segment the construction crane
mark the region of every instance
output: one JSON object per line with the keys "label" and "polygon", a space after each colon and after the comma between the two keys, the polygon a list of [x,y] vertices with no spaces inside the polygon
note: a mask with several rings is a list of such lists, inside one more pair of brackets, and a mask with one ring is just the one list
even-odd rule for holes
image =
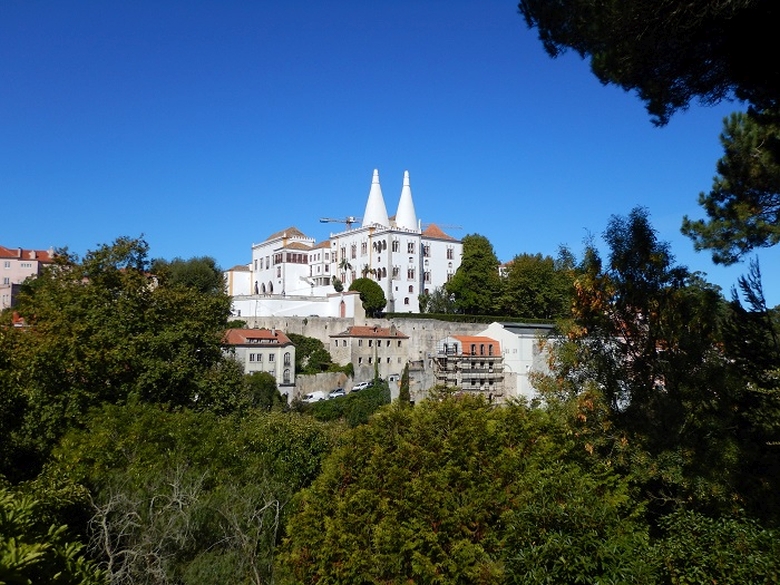
{"label": "construction crane", "polygon": [[346,224],[346,228],[350,229],[351,225],[360,222],[362,219],[354,216],[348,216],[342,219],[332,218],[320,218],[320,223],[342,223]]}

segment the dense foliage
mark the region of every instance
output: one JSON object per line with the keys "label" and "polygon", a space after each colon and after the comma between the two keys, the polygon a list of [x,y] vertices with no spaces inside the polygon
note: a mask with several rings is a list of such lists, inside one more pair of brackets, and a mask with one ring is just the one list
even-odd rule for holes
{"label": "dense foliage", "polygon": [[[26,321],[27,328],[3,327],[0,336],[0,354],[6,365],[2,374],[2,402],[8,405],[10,415],[2,419],[0,440],[6,445],[0,473],[17,477],[33,475],[61,434],[69,428],[82,424],[88,409],[106,402],[119,404],[134,401],[161,403],[170,407],[229,408],[244,374],[224,359],[221,342],[231,301],[222,288],[202,290],[182,275],[187,263],[174,263],[180,269],[158,279],[150,270],[147,244],[141,240],[123,238],[89,253],[81,260],[63,250],[41,276],[24,284],[15,309]],[[4,314],[4,323],[9,324],[11,314]]]}
{"label": "dense foliage", "polygon": [[166,412],[153,405],[106,406],[91,415],[84,430],[67,434],[46,471],[46,477],[66,476],[90,488],[90,551],[114,583],[266,583],[273,579],[274,552],[293,495],[317,476],[322,456],[331,449],[337,436],[337,427],[328,428],[309,417],[286,413],[250,412],[241,417],[218,417],[210,413],[189,411]]}
{"label": "dense foliage", "polygon": [[[425,402],[411,409],[395,404],[347,437],[346,444],[327,460],[323,473],[303,495],[301,509],[288,528],[283,563],[291,572],[290,583],[469,583],[544,582],[544,562],[551,567],[567,565],[585,581],[604,573],[603,565],[579,573],[597,551],[617,565],[631,565],[620,560],[647,537],[632,519],[636,510],[627,494],[625,485],[601,463],[565,440],[566,433],[541,411],[532,412],[519,405],[496,410],[479,398],[464,397]],[[570,497],[564,493],[591,494],[578,511],[585,516],[577,521],[570,510],[554,521],[552,517]],[[564,530],[569,540],[581,538],[582,550],[553,544],[561,537]],[[535,571],[540,578],[528,580]]]}
{"label": "dense foliage", "polygon": [[556,2],[545,0],[520,0],[519,9],[529,27],[536,28],[547,52],[554,57],[569,49],[590,58],[591,68],[600,81],[636,91],[658,123],[665,123],[676,110],[686,108],[693,99],[709,104],[734,96],[759,110],[775,108],[780,104],[780,72],[776,67],[764,65],[759,56],[773,54],[772,35],[780,23],[780,12],[771,0],[695,0],[659,2],[652,0],[563,0]]}
{"label": "dense foliage", "polygon": [[349,285],[349,291],[357,291],[359,292],[363,307],[368,317],[379,317],[386,305],[386,300],[384,292],[379,284],[367,277],[363,277],[355,280]]}
{"label": "dense foliage", "polygon": [[478,234],[468,234],[463,239],[463,253],[460,265],[450,281],[446,283],[445,288],[448,294],[452,295],[456,312],[468,314],[482,314],[493,315],[498,312],[500,294],[502,287],[498,269],[499,263],[492,245],[486,237]]}
{"label": "dense foliage", "polygon": [[335,399],[300,405],[300,410],[309,414],[320,421],[343,421],[352,427],[367,423],[370,417],[382,406],[390,403],[390,391],[386,381],[376,380],[373,385],[358,392],[351,392],[345,396]]}
{"label": "dense foliage", "polygon": [[107,582],[107,575],[85,557],[83,545],[68,538],[67,527],[42,523],[38,514],[39,503],[31,497],[19,494],[5,488],[0,488],[0,583],[5,584],[61,583],[65,585],[100,585]]}
{"label": "dense foliage", "polygon": [[700,193],[699,204],[705,209],[707,220],[694,220],[684,217],[683,232],[692,238],[697,250],[711,250],[715,263],[731,264],[737,262],[752,250],[777,244],[780,240],[780,125],[777,120],[765,119],[752,115],[735,113],[725,120],[721,140],[725,155],[717,162],[717,173],[710,193]]}
{"label": "dense foliage", "polygon": [[698,200],[706,212],[707,220],[684,219],[683,232],[692,237],[697,248],[712,250],[715,262],[733,263],[753,248],[777,244],[780,225],[778,169],[780,165],[780,68],[766,64],[760,56],[772,54],[773,32],[780,23],[780,10],[772,0],[672,0],[664,3],[651,0],[565,0],[553,3],[547,0],[521,0],[519,9],[529,27],[536,28],[547,52],[554,57],[570,49],[589,59],[594,73],[602,82],[636,91],[656,123],[665,125],[675,111],[687,108],[691,101],[712,104],[735,97],[748,107],[747,114],[736,114],[725,120],[721,139],[725,152],[717,166],[717,173],[711,193],[702,193]]}
{"label": "dense foliage", "polygon": [[[774,488],[780,481],[780,467],[775,463],[780,427],[770,422],[780,417],[780,389],[772,372],[780,365],[776,345],[772,345],[772,324],[758,312],[746,312],[737,300],[730,304],[710,285],[674,262],[667,244],[658,241],[644,210],[636,209],[627,217],[613,216],[604,235],[611,253],[605,266],[595,248],[587,251],[583,274],[577,281],[577,293],[572,320],[562,328],[567,337],[553,347],[552,375],[538,382],[545,394],[570,399],[589,391],[604,403],[610,427],[637,448],[626,468],[636,474],[645,491],[652,494],[656,514],[684,504],[705,512],[734,513],[745,510],[772,526],[780,522],[780,502]],[[763,354],[765,367],[759,372],[749,370]],[[746,349],[755,357],[744,359]]]}

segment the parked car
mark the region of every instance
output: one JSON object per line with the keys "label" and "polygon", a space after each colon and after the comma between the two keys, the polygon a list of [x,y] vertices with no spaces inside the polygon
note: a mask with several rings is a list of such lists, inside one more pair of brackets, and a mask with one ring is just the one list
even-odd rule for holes
{"label": "parked car", "polygon": [[372,385],[372,381],[367,381],[365,382],[361,382],[356,384],[352,386],[351,391],[352,392],[358,391],[361,390],[368,388]]}
{"label": "parked car", "polygon": [[302,400],[307,403],[312,403],[324,400],[326,399],[327,395],[324,391],[315,391],[305,395]]}
{"label": "parked car", "polygon": [[332,399],[340,397],[346,396],[346,391],[342,388],[337,388],[339,389],[334,390],[328,395],[328,399]]}

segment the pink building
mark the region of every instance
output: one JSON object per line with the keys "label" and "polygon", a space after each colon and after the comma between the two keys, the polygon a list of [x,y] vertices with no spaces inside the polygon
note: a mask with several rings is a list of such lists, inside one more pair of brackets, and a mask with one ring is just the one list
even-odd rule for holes
{"label": "pink building", "polygon": [[0,310],[13,306],[15,296],[19,286],[26,278],[39,275],[45,265],[52,263],[54,254],[52,249],[46,250],[36,250],[17,248],[7,248],[0,245]]}

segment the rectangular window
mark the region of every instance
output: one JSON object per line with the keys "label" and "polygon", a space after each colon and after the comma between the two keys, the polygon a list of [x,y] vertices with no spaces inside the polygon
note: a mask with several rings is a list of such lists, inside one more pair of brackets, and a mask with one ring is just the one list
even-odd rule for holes
{"label": "rectangular window", "polygon": [[415,271],[413,268],[409,268],[407,271],[407,279],[410,280],[414,280],[415,276]]}
{"label": "rectangular window", "polygon": [[362,345],[362,341],[364,340],[360,339],[358,341],[358,347],[362,347],[363,343]]}
{"label": "rectangular window", "polygon": [[392,243],[392,251],[395,252],[399,252],[400,250],[400,241],[398,240],[393,240]]}
{"label": "rectangular window", "polygon": [[5,285],[9,285],[10,283],[10,278],[8,277],[4,277],[3,280],[3,284]]}
{"label": "rectangular window", "polygon": [[357,255],[357,248],[356,244],[352,244],[350,250],[350,254],[352,259],[355,259]]}
{"label": "rectangular window", "polygon": [[250,353],[249,356],[249,360],[250,362],[254,362],[255,360],[255,355],[254,353]]}
{"label": "rectangular window", "polygon": [[10,261],[4,261],[4,268],[10,268]]}
{"label": "rectangular window", "polygon": [[407,253],[412,254],[414,253],[415,247],[414,242],[408,242],[407,247]]}
{"label": "rectangular window", "polygon": [[454,249],[449,247],[448,246],[446,257],[451,260],[454,259]]}
{"label": "rectangular window", "polygon": [[372,347],[372,344],[373,340],[369,339],[368,342],[368,347]]}
{"label": "rectangular window", "polygon": [[267,357],[269,357],[269,362],[274,362],[275,360],[275,355],[273,354],[271,354]]}
{"label": "rectangular window", "polygon": [[367,253],[367,242],[362,242],[361,245],[361,255],[366,255]]}

